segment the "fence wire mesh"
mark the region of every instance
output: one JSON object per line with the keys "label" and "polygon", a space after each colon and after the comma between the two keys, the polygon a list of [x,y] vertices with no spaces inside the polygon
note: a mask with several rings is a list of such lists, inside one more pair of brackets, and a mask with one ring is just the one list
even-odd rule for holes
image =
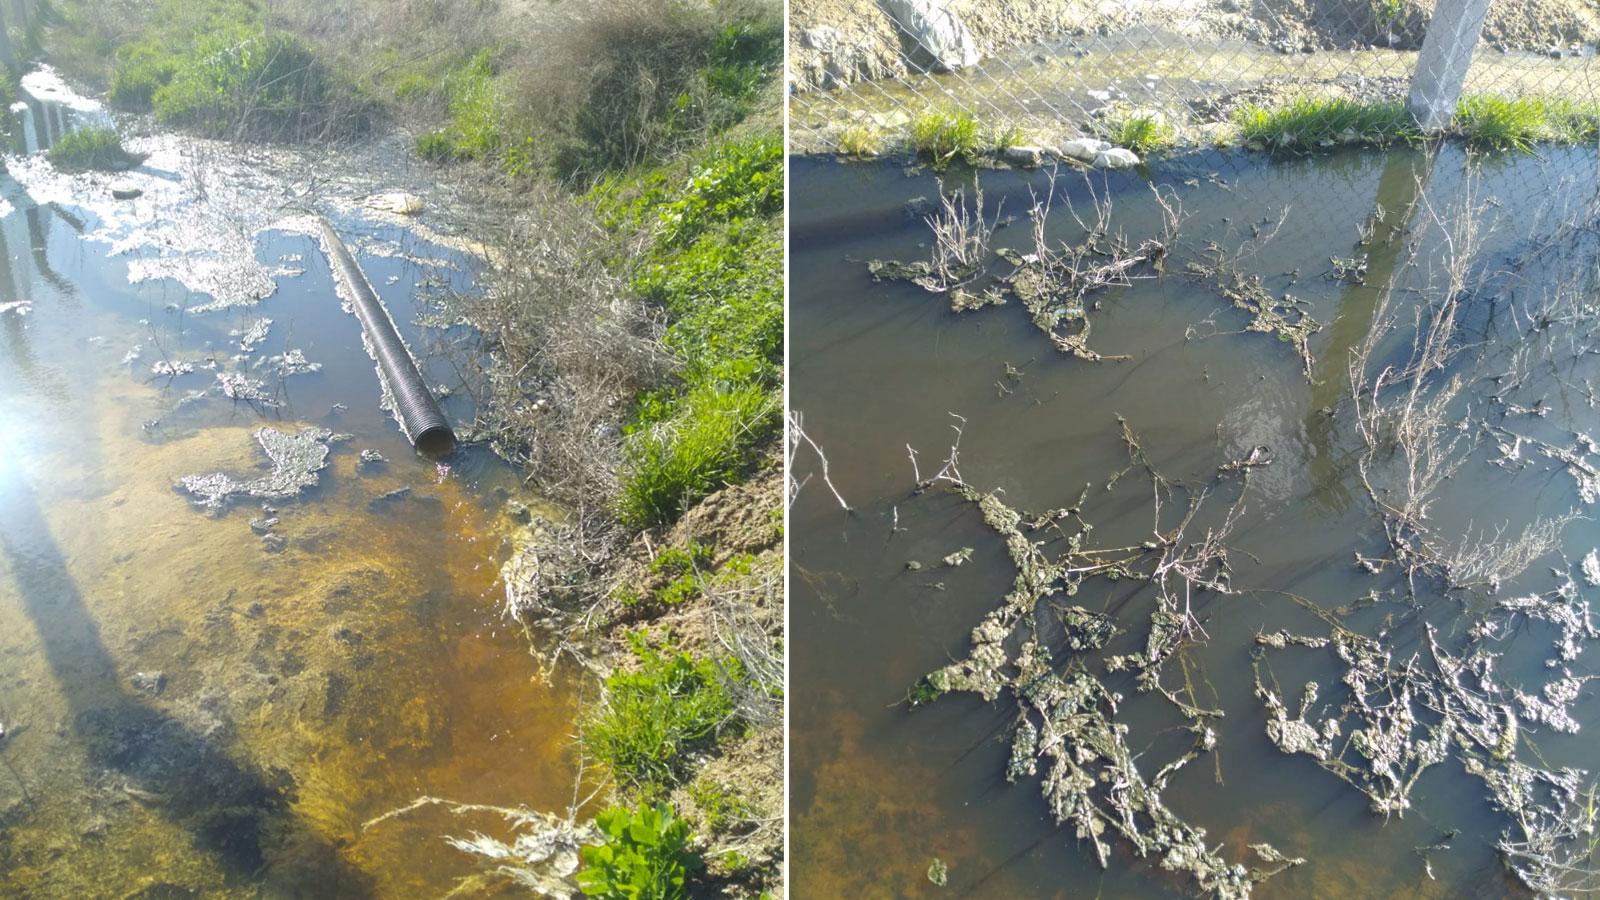
{"label": "fence wire mesh", "polygon": [[[1233,119],[1241,106],[1273,107],[1303,96],[1342,98],[1366,104],[1404,101],[1419,69],[1446,83],[1449,92],[1595,106],[1600,99],[1595,46],[1600,43],[1600,15],[1582,0],[1439,0],[1439,10],[1408,0],[1149,0],[1093,5],[1071,0],[1022,4],[1010,0],[797,0],[791,4],[791,141],[796,152],[886,152],[906,144],[919,117],[962,112],[982,125],[991,143],[1031,142],[1045,146],[1076,136],[1105,136],[1113,119],[1126,112],[1158,113],[1185,144],[1222,144],[1237,133]],[[1424,47],[1435,24],[1458,44],[1464,26],[1471,65],[1440,65],[1451,56]]]}

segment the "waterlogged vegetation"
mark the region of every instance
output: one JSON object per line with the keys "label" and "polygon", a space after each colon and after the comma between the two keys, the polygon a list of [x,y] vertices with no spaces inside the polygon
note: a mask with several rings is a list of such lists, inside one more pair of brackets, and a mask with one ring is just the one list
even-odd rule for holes
{"label": "waterlogged vegetation", "polygon": [[[812,162],[797,169],[795,285],[795,408],[804,411],[808,448],[795,465],[796,679],[818,695],[795,713],[795,840],[799,892],[838,895],[909,892],[936,868],[950,887],[979,896],[1032,896],[1071,882],[1123,897],[1175,889],[1212,896],[1365,896],[1405,892],[1582,895],[1596,887],[1594,689],[1585,663],[1600,637],[1591,609],[1600,579],[1592,428],[1595,365],[1593,150],[1554,146],[1488,157],[1457,142],[1275,157],[1238,151],[1165,157],[1147,173],[991,172],[963,183]],[[865,847],[879,863],[870,873],[846,869]],[[862,264],[868,252],[911,260]]]}
{"label": "waterlogged vegetation", "polygon": [[52,164],[61,170],[69,172],[98,171],[117,171],[132,168],[140,163],[143,157],[125,149],[115,128],[91,127],[69,133],[49,149],[47,155]]}

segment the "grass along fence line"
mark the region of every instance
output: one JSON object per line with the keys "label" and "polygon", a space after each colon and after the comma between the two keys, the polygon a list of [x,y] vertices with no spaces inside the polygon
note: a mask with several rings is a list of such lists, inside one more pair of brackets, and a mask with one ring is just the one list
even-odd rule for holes
{"label": "grass along fence line", "polygon": [[[1461,140],[1478,148],[1527,152],[1540,144],[1582,144],[1600,139],[1600,103],[1536,96],[1512,98],[1478,93],[1460,98],[1452,125],[1440,132],[1424,135],[1401,100],[1361,100],[1332,96],[1303,95],[1275,104],[1244,103],[1218,121],[1178,123],[1158,109],[1114,108],[1083,131],[1143,157],[1195,148],[1240,146],[1259,151],[1303,154],[1346,145],[1382,146],[1440,138]],[[1050,139],[1039,139],[1010,124],[985,124],[966,112],[937,110],[913,119],[897,139],[859,122],[840,131],[837,142],[841,156],[864,158],[886,153],[909,156],[940,170],[953,162],[978,166],[1016,147],[1035,144],[1045,157],[1055,154]]]}

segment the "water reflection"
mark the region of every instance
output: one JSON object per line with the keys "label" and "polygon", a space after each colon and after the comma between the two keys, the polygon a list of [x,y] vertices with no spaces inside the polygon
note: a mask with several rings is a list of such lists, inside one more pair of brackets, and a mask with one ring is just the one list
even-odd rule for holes
{"label": "water reflection", "polygon": [[288,807],[294,798],[294,780],[286,771],[261,771],[238,761],[218,734],[198,730],[132,693],[125,685],[40,510],[33,490],[16,465],[0,469],[0,540],[14,593],[30,621],[68,709],[72,732],[91,764],[117,777],[122,792],[161,813],[190,833],[195,846],[212,857],[232,881],[250,879],[262,883],[267,896],[368,895],[370,879],[343,863],[336,849],[295,818]]}

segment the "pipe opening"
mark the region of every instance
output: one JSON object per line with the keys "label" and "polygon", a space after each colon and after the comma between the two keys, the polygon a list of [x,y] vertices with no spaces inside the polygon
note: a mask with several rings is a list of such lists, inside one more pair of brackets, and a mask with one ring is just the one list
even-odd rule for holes
{"label": "pipe opening", "polygon": [[456,440],[452,431],[446,426],[435,426],[425,430],[416,436],[414,443],[416,450],[422,455],[430,459],[439,459],[450,455],[456,449]]}

